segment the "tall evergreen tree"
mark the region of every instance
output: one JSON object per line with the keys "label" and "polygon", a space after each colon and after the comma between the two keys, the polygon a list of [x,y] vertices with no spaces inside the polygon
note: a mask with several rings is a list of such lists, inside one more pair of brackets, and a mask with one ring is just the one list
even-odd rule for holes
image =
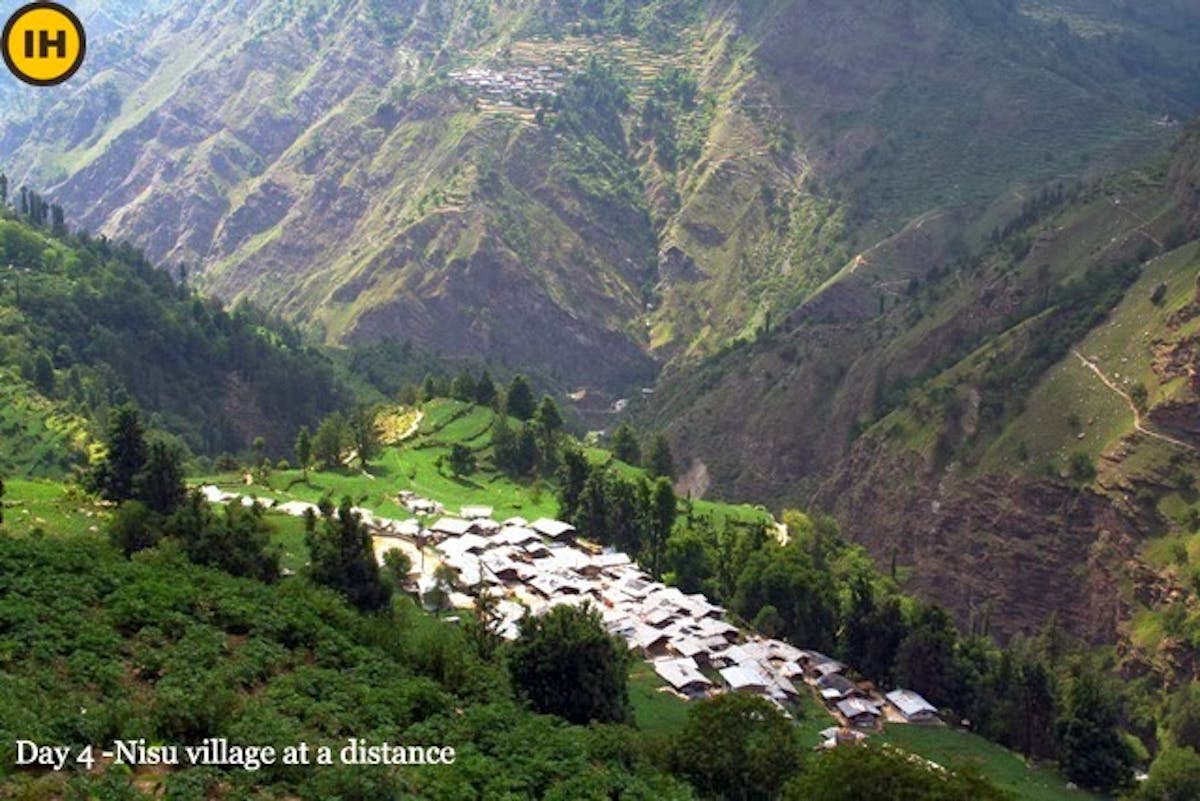
{"label": "tall evergreen tree", "polygon": [[436,379],[432,374],[427,374],[423,381],[421,389],[421,399],[426,402],[440,396],[439,389]]}
{"label": "tall evergreen tree", "polygon": [[641,461],[641,449],[636,435],[629,423],[622,423],[615,431],[612,436],[611,445],[614,456],[618,459],[630,465],[638,465]]}
{"label": "tall evergreen tree", "polygon": [[455,378],[451,385],[451,395],[453,399],[464,402],[471,403],[475,402],[477,389],[475,381],[468,370],[464,369]]}
{"label": "tall evergreen tree", "polygon": [[527,379],[522,375],[518,374],[512,380],[506,393],[505,402],[505,411],[508,415],[523,421],[529,421],[533,416],[536,408],[533,394]]}
{"label": "tall evergreen tree", "polygon": [[665,478],[658,478],[654,485],[651,502],[649,524],[647,528],[648,534],[647,549],[650,555],[651,572],[656,577],[661,575],[663,556],[673,528],[677,513],[677,499],[670,481]]}
{"label": "tall evergreen tree", "polygon": [[556,403],[549,395],[544,395],[535,412],[534,418],[545,430],[549,435],[556,435],[562,428],[564,422],[560,411]]}
{"label": "tall evergreen tree", "polygon": [[475,383],[475,402],[483,407],[494,408],[497,401],[498,392],[494,382],[486,368]]}
{"label": "tall evergreen tree", "polygon": [[957,637],[957,633],[947,613],[940,606],[928,604],[922,606],[916,613],[911,629],[897,652],[895,659],[895,678],[901,685],[916,691],[938,706],[951,705],[958,689],[954,668],[954,649]]}
{"label": "tall evergreen tree", "polygon": [[508,474],[518,474],[517,436],[508,421],[507,415],[497,414],[494,419],[491,431],[491,439],[493,451],[493,460],[497,469]]}
{"label": "tall evergreen tree", "polygon": [[673,456],[668,442],[664,434],[657,434],[652,440],[649,448],[645,456],[645,467],[652,477],[664,477],[673,481],[676,475]]}
{"label": "tall evergreen tree", "polygon": [[186,495],[182,457],[177,446],[161,439],[154,439],[149,443],[144,467],[135,478],[135,497],[152,511],[162,515],[172,514],[182,503]]}
{"label": "tall evergreen tree", "polygon": [[347,439],[345,419],[341,413],[333,412],[322,421],[319,425],[313,441],[313,455],[316,460],[322,463],[329,469],[335,469],[341,466],[341,455]]}
{"label": "tall evergreen tree", "polygon": [[123,405],[113,410],[110,418],[106,439],[107,456],[97,465],[92,482],[95,489],[104,499],[120,503],[135,498],[136,479],[146,465],[146,449],[145,434],[138,409],[132,405]]}
{"label": "tall evergreen tree", "polygon": [[387,606],[391,596],[390,586],[383,580],[373,550],[370,535],[359,514],[353,511],[351,499],[346,497],[335,514],[326,507],[323,524],[319,530],[314,526],[307,538],[311,557],[309,572],[312,581],[340,592],[351,604],[364,611],[377,611]]}
{"label": "tall evergreen tree", "polygon": [[612,542],[608,527],[607,494],[607,476],[604,470],[597,468],[591,470],[583,484],[579,497],[574,518],[569,520],[585,537],[603,543]]}
{"label": "tall evergreen tree", "polygon": [[559,481],[558,496],[558,514],[561,519],[570,521],[576,519],[583,489],[590,473],[590,466],[584,453],[575,447],[566,447],[563,452],[558,474]]}
{"label": "tall evergreen tree", "polygon": [[376,417],[374,409],[364,405],[358,408],[351,416],[347,427],[351,442],[358,455],[362,469],[367,470],[369,460],[375,457],[379,447],[379,437],[376,427]]}
{"label": "tall evergreen tree", "polygon": [[474,453],[466,446],[461,443],[453,443],[448,458],[448,464],[454,477],[460,477],[471,474],[476,468],[476,459]]}
{"label": "tall evergreen tree", "polygon": [[295,453],[305,481],[307,482],[308,478],[308,471],[311,465],[313,456],[313,444],[307,427],[301,427],[298,433],[294,448]]}
{"label": "tall evergreen tree", "polygon": [[1127,788],[1131,782],[1134,757],[1128,745],[1122,738],[1119,727],[1120,719],[1114,693],[1105,690],[1097,676],[1086,670],[1072,680],[1067,696],[1064,712],[1057,725],[1061,765],[1066,776],[1081,786],[1106,792]]}

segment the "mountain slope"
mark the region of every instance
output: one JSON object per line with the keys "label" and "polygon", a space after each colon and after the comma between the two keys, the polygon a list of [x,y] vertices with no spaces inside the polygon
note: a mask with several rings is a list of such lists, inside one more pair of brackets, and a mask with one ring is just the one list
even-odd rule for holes
{"label": "mountain slope", "polygon": [[53,474],[72,461],[86,461],[88,444],[95,425],[103,423],[109,406],[133,399],[148,413],[152,424],[178,434],[195,453],[214,454],[245,449],[256,436],[264,436],[273,453],[287,450],[298,427],[350,402],[351,397],[327,356],[303,343],[297,332],[249,306],[230,311],[156,269],[128,245],[53,232],[6,211],[0,216],[0,311],[0,364],[5,365],[0,391],[8,401],[0,418],[0,439],[7,447],[0,469]]}
{"label": "mountain slope", "polygon": [[696,457],[686,478],[697,492],[710,483],[768,503],[813,496],[882,561],[912,566],[912,582],[967,618],[989,608],[1002,611],[995,623],[1004,634],[1039,628],[1055,611],[1072,630],[1095,639],[1109,639],[1128,617],[1127,566],[1143,540],[1176,525],[1159,505],[1178,490],[1176,476],[1199,468],[1196,420],[1200,418],[1195,382],[1194,285],[1197,269],[1195,182],[1198,132],[1179,144],[1170,162],[1089,187],[1049,188],[978,258],[963,257],[929,273],[903,269],[919,256],[935,264],[950,261],[931,244],[939,219],[928,219],[866,255],[778,329],[727,353],[666,387],[650,413],[658,425],[671,427],[680,452]]}
{"label": "mountain slope", "polygon": [[[274,3],[192,0],[171,6],[151,27],[103,40],[77,87],[0,136],[0,157],[43,185],[86,227],[132,238],[156,261],[193,265],[204,286],[227,298],[250,298],[319,328],[331,340],[355,341],[401,331],[446,354],[488,354],[517,365],[540,364],[564,382],[617,390],[651,378],[655,361],[686,364],[791,311],[850,259],[933,208],[951,207],[966,220],[1019,179],[1077,171],[1094,159],[1164,134],[1151,120],[1196,107],[1194,11],[1158,1],[1137,12],[1106,8],[1098,21],[1067,4],[961,3],[836,5],[812,0],[750,2],[472,3],[296,3],[290,13]],[[589,53],[618,64],[614,86],[597,93],[585,67]],[[512,88],[532,74],[555,76],[531,93]],[[958,245],[959,231],[951,226],[939,246]],[[1186,23],[1169,30],[1161,20],[1170,13]]]}

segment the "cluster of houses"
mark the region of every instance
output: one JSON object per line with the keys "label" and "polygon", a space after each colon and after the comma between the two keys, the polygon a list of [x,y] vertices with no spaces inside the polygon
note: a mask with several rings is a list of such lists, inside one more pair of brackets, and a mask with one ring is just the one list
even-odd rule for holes
{"label": "cluster of houses", "polygon": [[[423,533],[423,541],[433,546],[443,563],[456,573],[458,586],[496,596],[502,636],[515,640],[519,621],[527,613],[536,615],[556,606],[590,604],[599,610],[606,628],[649,662],[659,677],[678,695],[691,700],[729,691],[751,693],[764,697],[784,711],[805,692],[817,692],[840,723],[822,745],[829,746],[846,741],[847,733],[877,729],[882,720],[915,723],[937,720],[937,710],[914,691],[899,690],[884,696],[846,677],[847,667],[833,658],[777,640],[745,634],[727,619],[725,610],[700,594],[688,594],[653,579],[626,554],[589,545],[570,524],[551,519],[494,521],[487,507],[463,507],[460,517],[441,517]],[[797,683],[808,684],[813,690],[798,689]]]}
{"label": "cluster of houses", "polygon": [[504,72],[482,67],[474,67],[461,71],[453,71],[448,74],[455,81],[478,91],[483,98],[499,103],[509,103],[525,106],[531,106],[557,96],[565,78],[565,73],[559,68],[544,64],[534,66],[518,67]]}
{"label": "cluster of houses", "polygon": [[[655,580],[624,553],[591,545],[568,523],[546,518],[530,521],[517,517],[497,522],[490,506],[465,506],[458,516],[442,516],[426,527],[417,519],[398,521],[378,516],[366,509],[354,508],[376,538],[400,540],[420,552],[422,565],[410,576],[422,597],[442,588],[453,606],[469,607],[480,593],[494,596],[501,637],[517,639],[520,620],[527,614],[539,615],[556,606],[589,604],[599,610],[606,628],[644,658],[672,692],[685,699],[705,698],[719,692],[742,692],[762,696],[785,712],[805,692],[817,694],[840,724],[823,732],[821,748],[856,741],[884,722],[919,723],[937,721],[937,709],[915,692],[900,689],[881,696],[871,685],[850,680],[846,665],[819,652],[799,648],[779,640],[745,634],[727,619],[726,611],[700,594],[688,594]],[[405,491],[396,500],[415,514],[445,513],[442,505]],[[299,516],[318,509],[311,503],[292,501],[272,505],[277,512]],[[209,485],[200,490],[211,503],[229,503],[240,497]],[[447,572],[434,570],[434,563],[446,566],[455,578],[452,586],[441,588]],[[425,548],[431,546],[437,557],[426,564]],[[263,499],[241,498],[242,503],[274,504]]]}

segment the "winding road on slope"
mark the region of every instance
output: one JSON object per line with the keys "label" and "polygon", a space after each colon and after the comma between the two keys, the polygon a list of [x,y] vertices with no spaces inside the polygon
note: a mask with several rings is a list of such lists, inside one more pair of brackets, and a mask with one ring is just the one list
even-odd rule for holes
{"label": "winding road on slope", "polygon": [[1196,450],[1190,444],[1152,430],[1146,427],[1142,421],[1142,414],[1129,394],[1122,389],[1105,375],[1094,362],[1086,357],[1077,349],[1072,349],[1073,354],[1088,368],[1097,375],[1106,386],[1125,400],[1134,415],[1134,426],[1137,431],[1146,435],[1188,450]]}

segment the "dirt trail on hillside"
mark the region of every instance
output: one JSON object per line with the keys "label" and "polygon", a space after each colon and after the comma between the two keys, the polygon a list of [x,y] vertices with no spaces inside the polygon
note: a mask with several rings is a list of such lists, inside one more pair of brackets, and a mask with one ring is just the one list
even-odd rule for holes
{"label": "dirt trail on hillside", "polygon": [[1134,426],[1137,431],[1146,435],[1188,450],[1196,450],[1191,444],[1182,441],[1149,429],[1142,423],[1142,414],[1129,394],[1122,389],[1105,375],[1094,362],[1086,357],[1077,349],[1073,349],[1074,355],[1087,367],[1098,376],[1103,383],[1114,392],[1118,394],[1126,401],[1134,416]]}

